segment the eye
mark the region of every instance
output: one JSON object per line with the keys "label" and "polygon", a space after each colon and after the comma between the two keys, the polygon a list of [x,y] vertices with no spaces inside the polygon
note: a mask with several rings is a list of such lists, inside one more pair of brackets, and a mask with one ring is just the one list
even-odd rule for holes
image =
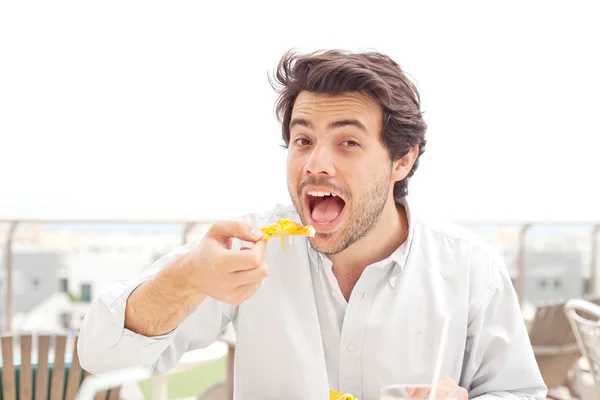
{"label": "eye", "polygon": [[343,142],[343,146],[348,147],[358,147],[359,145],[359,143],[355,141],[351,140],[348,140]]}
{"label": "eye", "polygon": [[294,141],[295,145],[300,146],[305,146],[310,145],[310,141],[308,139],[304,138],[299,138],[295,140]]}

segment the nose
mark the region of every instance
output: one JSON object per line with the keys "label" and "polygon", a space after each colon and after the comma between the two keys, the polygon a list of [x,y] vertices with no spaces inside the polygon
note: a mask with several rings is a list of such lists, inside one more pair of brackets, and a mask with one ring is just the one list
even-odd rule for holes
{"label": "nose", "polygon": [[323,175],[332,177],[335,175],[334,158],[332,152],[324,146],[317,145],[313,150],[309,156],[304,168],[305,174],[310,175]]}

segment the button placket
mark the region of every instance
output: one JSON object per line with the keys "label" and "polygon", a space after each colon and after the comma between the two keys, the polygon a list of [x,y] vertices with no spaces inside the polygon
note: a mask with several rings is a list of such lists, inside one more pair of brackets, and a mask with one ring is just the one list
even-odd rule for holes
{"label": "button placket", "polygon": [[339,377],[340,386],[345,391],[360,397],[362,393],[362,345],[368,318],[368,315],[374,290],[378,277],[380,277],[379,270],[366,269],[354,288],[349,300],[345,315],[340,338]]}

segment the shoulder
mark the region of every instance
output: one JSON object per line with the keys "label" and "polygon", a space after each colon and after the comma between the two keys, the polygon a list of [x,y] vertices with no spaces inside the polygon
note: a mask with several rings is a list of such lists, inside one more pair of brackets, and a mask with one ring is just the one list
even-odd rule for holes
{"label": "shoulder", "polygon": [[419,215],[414,224],[415,234],[415,239],[418,243],[421,250],[429,254],[434,253],[438,261],[446,269],[454,269],[458,277],[468,283],[469,297],[474,304],[482,305],[494,292],[502,291],[511,285],[511,280],[505,263],[498,250],[489,244],[483,237],[461,225],[444,218]]}
{"label": "shoulder", "polygon": [[499,264],[503,263],[502,259],[498,250],[491,246],[483,237],[469,229],[450,220],[438,217],[419,216],[415,223],[415,230],[423,239],[446,246],[457,251],[467,251],[470,253],[479,253],[484,255],[494,262]]}
{"label": "shoulder", "polygon": [[415,239],[426,252],[439,252],[444,259],[462,264],[461,270],[470,275],[470,281],[481,283],[486,282],[493,285],[499,285],[507,273],[506,266],[498,249],[495,248],[480,235],[469,229],[449,219],[432,214],[419,213],[414,222]]}

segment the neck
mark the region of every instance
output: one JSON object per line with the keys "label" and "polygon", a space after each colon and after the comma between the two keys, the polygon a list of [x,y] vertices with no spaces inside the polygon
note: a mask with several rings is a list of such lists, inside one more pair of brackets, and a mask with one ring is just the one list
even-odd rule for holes
{"label": "neck", "polygon": [[362,271],[369,265],[382,260],[388,257],[402,245],[406,239],[408,234],[408,219],[404,205],[396,204],[391,195],[377,224],[366,235],[343,251],[337,254],[329,255],[335,269],[356,269]]}

